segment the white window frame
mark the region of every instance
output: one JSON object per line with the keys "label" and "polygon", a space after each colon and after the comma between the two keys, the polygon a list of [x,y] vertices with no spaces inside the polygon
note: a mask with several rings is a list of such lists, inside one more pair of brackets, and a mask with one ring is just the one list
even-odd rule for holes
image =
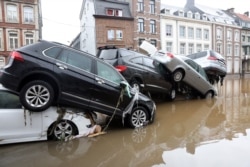
{"label": "white window frame", "polygon": [[202,44],[198,43],[197,45],[196,43],[196,52],[201,52],[202,50]]}
{"label": "white window frame", "polygon": [[[8,46],[8,51],[12,51],[14,49],[19,47],[20,45],[20,40],[19,42],[20,37],[20,33],[19,30],[7,30],[7,36],[8,44],[7,42]],[[16,37],[11,37],[12,34],[16,34]],[[16,45],[12,47],[11,47],[12,45]]]}
{"label": "white window frame", "polygon": [[180,43],[180,54],[185,55],[186,53],[186,43]]}
{"label": "white window frame", "polygon": [[194,28],[192,27],[188,27],[188,38],[190,39],[194,39]]}
{"label": "white window frame", "polygon": [[145,30],[144,26],[145,22],[146,21],[142,18],[138,18],[138,32],[144,32]]}
{"label": "white window frame", "polygon": [[204,32],[204,38],[202,39],[206,40],[209,40],[209,29],[204,29],[203,34]]}
{"label": "white window frame", "polygon": [[[27,45],[31,44],[35,42],[35,39],[34,32],[24,32],[24,36],[23,34],[24,38],[24,42],[22,42],[26,45]],[[31,35],[33,37],[28,37]]]}
{"label": "white window frame", "polygon": [[0,28],[0,51],[4,51],[4,47],[3,36],[3,29]]}
{"label": "white window frame", "polygon": [[237,43],[234,48],[234,55],[235,57],[239,57],[240,53],[240,47]]}
{"label": "white window frame", "polygon": [[26,23],[34,23],[34,8],[31,6],[23,6],[23,22]]}
{"label": "white window frame", "polygon": [[239,41],[240,37],[239,39],[240,35],[240,34],[238,30],[236,30],[234,36],[235,37],[234,40],[235,42],[239,42],[240,40]]}
{"label": "white window frame", "polygon": [[217,28],[216,31],[216,39],[220,39],[221,41],[222,37],[222,29],[221,28]]}
{"label": "white window frame", "polygon": [[138,0],[137,6],[138,5],[137,11],[139,12],[143,12],[144,10],[144,0]]}
{"label": "white window frame", "polygon": [[227,56],[232,56],[232,44],[227,44]]}
{"label": "white window frame", "polygon": [[173,51],[173,42],[169,41],[167,41],[166,44],[166,51],[171,52]]}
{"label": "white window frame", "polygon": [[187,13],[187,17],[190,18],[192,18],[193,14],[191,11],[188,11]]}
{"label": "white window frame", "polygon": [[196,39],[202,39],[202,29],[200,28],[196,28]]}
{"label": "white window frame", "polygon": [[184,38],[186,37],[186,27],[184,26],[179,26],[179,37]]}
{"label": "white window frame", "polygon": [[227,31],[227,41],[232,41],[232,31],[233,30],[229,29]]}
{"label": "white window frame", "polygon": [[[19,22],[19,12],[18,5],[16,4],[10,3],[6,3],[6,22],[12,22],[16,23]],[[14,10],[15,7],[16,10]],[[10,9],[11,7],[12,9]]]}
{"label": "white window frame", "polygon": [[166,36],[171,37],[173,33],[172,30],[173,32],[173,26],[169,24],[166,24]]}
{"label": "white window frame", "polygon": [[155,0],[150,0],[149,5],[150,3],[149,9],[151,14],[155,14],[155,9],[156,5],[154,4],[156,4]]}
{"label": "white window frame", "polygon": [[150,33],[155,34],[156,32],[156,20],[150,20]]}
{"label": "white window frame", "polygon": [[194,43],[189,43],[188,46],[188,54],[190,54],[194,53]]}

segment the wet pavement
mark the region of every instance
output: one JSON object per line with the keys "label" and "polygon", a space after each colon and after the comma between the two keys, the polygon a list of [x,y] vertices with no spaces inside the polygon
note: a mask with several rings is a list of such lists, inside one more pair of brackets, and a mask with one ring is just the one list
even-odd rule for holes
{"label": "wet pavement", "polygon": [[49,141],[19,144],[15,144],[0,146],[0,166],[3,167],[60,167],[66,167],[70,166],[75,167],[97,167],[111,167],[116,166],[123,167],[144,167],[148,166],[161,167],[219,167],[243,167],[250,166],[250,79],[226,79],[223,86],[217,86],[219,95],[212,100],[200,99],[187,100],[183,97],[179,98],[172,102],[166,101],[157,101],[157,115],[154,123],[142,128],[134,129],[130,129],[122,127],[123,126],[114,120],[108,129],[107,134],[92,138],[85,137],[66,142],[61,142]]}

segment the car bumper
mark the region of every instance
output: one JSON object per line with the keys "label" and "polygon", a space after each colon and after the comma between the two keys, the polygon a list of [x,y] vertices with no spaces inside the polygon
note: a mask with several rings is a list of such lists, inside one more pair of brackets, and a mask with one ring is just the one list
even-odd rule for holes
{"label": "car bumper", "polygon": [[3,70],[0,70],[0,83],[5,87],[12,90],[17,91],[18,85],[18,79],[17,77],[10,74]]}

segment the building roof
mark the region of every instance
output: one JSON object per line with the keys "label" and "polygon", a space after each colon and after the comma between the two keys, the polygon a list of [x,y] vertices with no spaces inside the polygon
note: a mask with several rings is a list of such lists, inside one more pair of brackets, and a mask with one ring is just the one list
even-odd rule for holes
{"label": "building roof", "polygon": [[107,16],[106,13],[106,9],[118,9],[122,10],[122,11],[123,16],[121,17],[132,18],[131,12],[130,11],[129,4],[128,2],[124,2],[112,0],[95,0],[95,15]]}
{"label": "building roof", "polygon": [[246,22],[250,22],[250,20],[249,16],[245,15],[246,14],[235,13],[235,15],[241,19],[241,20]]}

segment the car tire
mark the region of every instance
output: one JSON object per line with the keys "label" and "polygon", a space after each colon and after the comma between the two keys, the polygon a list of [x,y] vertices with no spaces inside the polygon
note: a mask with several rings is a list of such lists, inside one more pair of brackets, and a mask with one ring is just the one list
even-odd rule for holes
{"label": "car tire", "polygon": [[184,76],[184,72],[182,70],[178,69],[175,71],[174,71],[173,75],[173,79],[175,82],[179,82],[182,81],[182,80]]}
{"label": "car tire", "polygon": [[207,92],[204,97],[206,99],[210,99],[214,97],[214,95],[213,90],[212,92],[211,90]]}
{"label": "car tire", "polygon": [[77,135],[78,131],[75,125],[71,122],[67,120],[61,120],[58,122],[54,122],[50,128],[48,130],[48,138],[54,140],[64,140],[64,141],[69,139],[69,138],[74,136]]}
{"label": "car tire", "polygon": [[40,80],[36,80],[28,83],[21,89],[20,94],[20,101],[24,107],[25,108],[31,111],[41,111],[45,110],[50,107],[53,102],[54,98],[54,91],[52,87],[49,83]]}
{"label": "car tire", "polygon": [[140,84],[141,86],[141,84],[138,80],[134,79],[133,81],[132,79],[130,86],[131,84],[131,87],[136,89],[136,91],[137,89],[139,93],[141,90]]}
{"label": "car tire", "polygon": [[140,127],[146,124],[148,120],[148,116],[149,118],[147,110],[143,107],[135,107],[132,111],[128,118],[128,124],[131,128],[135,128]]}

